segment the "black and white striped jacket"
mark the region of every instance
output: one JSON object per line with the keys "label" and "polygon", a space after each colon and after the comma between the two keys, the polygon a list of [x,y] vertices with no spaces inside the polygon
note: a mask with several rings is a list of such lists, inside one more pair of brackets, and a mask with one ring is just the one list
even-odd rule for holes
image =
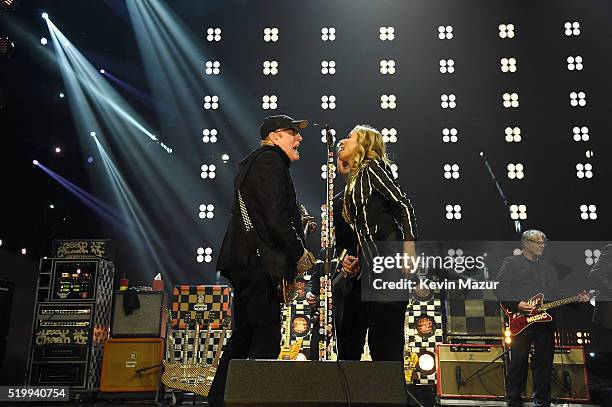
{"label": "black and white striped jacket", "polygon": [[390,166],[382,159],[373,159],[349,182],[351,187],[347,202],[350,222],[357,236],[360,246],[367,242],[388,240],[391,235],[400,236],[405,241],[417,240],[417,228],[414,210],[410,201],[397,182],[393,177]]}

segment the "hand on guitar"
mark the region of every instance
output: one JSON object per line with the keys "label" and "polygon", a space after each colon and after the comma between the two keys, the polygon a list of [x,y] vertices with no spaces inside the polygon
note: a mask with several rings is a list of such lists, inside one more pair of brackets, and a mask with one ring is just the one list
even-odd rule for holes
{"label": "hand on guitar", "polygon": [[347,255],[344,259],[342,263],[342,272],[345,277],[350,278],[355,276],[359,274],[360,270],[360,266],[359,259],[351,255]]}
{"label": "hand on guitar", "polygon": [[591,295],[585,291],[582,291],[577,295],[579,303],[580,302],[588,302],[591,300],[592,296],[593,295]]}
{"label": "hand on guitar", "polygon": [[520,301],[518,304],[518,310],[523,313],[527,314],[531,314],[535,309],[535,307],[524,301]]}
{"label": "hand on guitar", "polygon": [[315,307],[317,304],[317,298],[312,292],[308,292],[306,295],[306,299],[308,303],[311,307]]}

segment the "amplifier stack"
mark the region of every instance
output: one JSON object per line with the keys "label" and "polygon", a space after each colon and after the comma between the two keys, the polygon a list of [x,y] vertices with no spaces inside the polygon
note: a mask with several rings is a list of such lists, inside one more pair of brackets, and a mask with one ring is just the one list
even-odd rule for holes
{"label": "amplifier stack", "polygon": [[32,386],[68,386],[73,390],[92,390],[98,388],[104,343],[109,336],[114,266],[112,262],[99,258],[51,258],[41,260],[37,285],[34,321],[28,368],[28,384]]}

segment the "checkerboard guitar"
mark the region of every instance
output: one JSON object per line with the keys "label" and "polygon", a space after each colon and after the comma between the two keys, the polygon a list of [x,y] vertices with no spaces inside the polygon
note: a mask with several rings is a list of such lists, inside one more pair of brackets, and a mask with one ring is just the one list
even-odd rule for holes
{"label": "checkerboard guitar", "polygon": [[[441,304],[440,289],[435,289],[430,297],[423,301],[416,299],[409,305],[406,312],[405,325],[405,338],[408,346],[411,350],[419,355],[426,352],[434,354],[436,345],[443,342]],[[432,385],[436,383],[435,372],[428,375],[424,375],[419,372],[415,384]]]}
{"label": "checkerboard guitar", "polygon": [[215,312],[216,318],[212,320],[212,324],[211,329],[221,329],[223,319],[227,317],[231,319],[231,287],[222,285],[181,285],[174,287],[173,292],[174,297],[172,307],[172,328],[178,330],[186,328],[185,320],[195,321],[197,317],[197,313],[201,313],[201,319],[207,322],[209,311]]}

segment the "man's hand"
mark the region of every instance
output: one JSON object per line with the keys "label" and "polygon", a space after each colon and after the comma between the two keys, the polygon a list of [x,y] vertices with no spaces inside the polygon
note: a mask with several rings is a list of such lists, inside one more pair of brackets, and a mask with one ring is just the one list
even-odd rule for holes
{"label": "man's hand", "polygon": [[309,305],[313,307],[315,307],[317,304],[317,298],[312,292],[308,292],[306,295],[306,299]]}
{"label": "man's hand", "polygon": [[592,297],[590,294],[585,291],[581,291],[578,295],[577,294],[579,302],[589,302]]}
{"label": "man's hand", "polygon": [[524,313],[530,314],[535,308],[534,306],[530,305],[526,302],[524,301],[522,301],[518,303],[518,310]]}
{"label": "man's hand", "polygon": [[360,272],[360,268],[359,259],[351,255],[346,255],[342,263],[342,272],[344,276],[348,278],[352,277],[356,275]]}

